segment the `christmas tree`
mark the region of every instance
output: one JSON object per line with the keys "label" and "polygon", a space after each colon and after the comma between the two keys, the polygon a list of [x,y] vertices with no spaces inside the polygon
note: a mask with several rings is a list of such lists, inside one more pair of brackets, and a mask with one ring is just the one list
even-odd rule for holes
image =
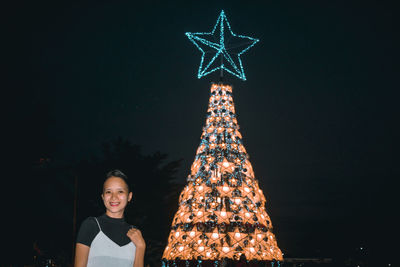
{"label": "christmas tree", "polygon": [[[266,200],[255,176],[249,158],[242,141],[234,105],[231,86],[221,83],[212,83],[206,121],[194,161],[187,179],[188,183],[183,190],[179,199],[179,208],[173,219],[168,242],[163,254],[163,260],[164,264],[185,262],[187,266],[192,262],[213,261],[216,265],[226,259],[234,261],[245,260],[249,261],[276,262],[282,261],[282,255],[272,231],[272,224],[265,208]],[[209,70],[214,62],[204,65],[204,52],[199,70],[199,78],[204,75],[217,70],[226,70],[245,81],[239,52],[237,59],[240,65],[236,63],[228,53],[224,41],[217,46],[212,42],[206,40],[207,35],[214,36],[216,28],[222,29],[218,33],[223,35],[224,24],[227,26],[232,35],[247,39],[253,42],[245,47],[246,52],[258,39],[233,34],[223,12],[220,16],[214,29],[211,33],[186,34],[195,43],[200,42],[216,49],[218,56],[231,58],[230,69],[221,61],[221,65]],[[197,47],[202,51],[201,46]]]}

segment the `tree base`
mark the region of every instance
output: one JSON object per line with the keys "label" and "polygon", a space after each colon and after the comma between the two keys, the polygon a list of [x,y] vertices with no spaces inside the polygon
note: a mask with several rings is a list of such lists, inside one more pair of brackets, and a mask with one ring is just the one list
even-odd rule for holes
{"label": "tree base", "polygon": [[249,261],[245,260],[240,260],[222,259],[220,260],[166,260],[162,260],[162,266],[165,267],[279,267],[283,264],[278,261],[263,261],[253,260]]}

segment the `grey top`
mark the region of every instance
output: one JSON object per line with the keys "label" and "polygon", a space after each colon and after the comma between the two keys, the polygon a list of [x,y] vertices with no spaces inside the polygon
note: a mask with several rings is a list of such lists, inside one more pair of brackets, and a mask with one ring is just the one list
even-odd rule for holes
{"label": "grey top", "polygon": [[135,256],[136,249],[135,245],[131,242],[125,245],[120,246],[113,241],[106,235],[102,231],[99,223],[97,219],[95,218],[100,231],[93,240],[90,247],[87,267],[111,267],[109,266],[118,267],[133,267]]}

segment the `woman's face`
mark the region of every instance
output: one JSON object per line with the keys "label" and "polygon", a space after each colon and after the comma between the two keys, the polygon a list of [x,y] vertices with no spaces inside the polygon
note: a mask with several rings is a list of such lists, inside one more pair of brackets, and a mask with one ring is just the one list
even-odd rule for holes
{"label": "woman's face", "polygon": [[124,213],[125,208],[128,202],[132,197],[132,191],[130,193],[127,185],[124,180],[118,177],[109,177],[105,182],[103,188],[103,192],[102,197],[104,204],[106,208],[106,214],[111,217],[116,218],[122,218]]}

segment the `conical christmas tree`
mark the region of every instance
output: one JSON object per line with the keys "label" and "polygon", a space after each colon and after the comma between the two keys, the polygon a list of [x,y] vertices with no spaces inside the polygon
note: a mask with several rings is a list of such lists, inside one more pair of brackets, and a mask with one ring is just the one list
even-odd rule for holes
{"label": "conical christmas tree", "polygon": [[256,179],[239,131],[232,94],[232,86],[212,83],[206,122],[198,149],[188,177],[188,183],[181,193],[179,201],[179,208],[173,220],[167,246],[163,254],[164,263],[195,260],[206,260],[221,261],[226,258],[236,261],[242,259],[260,261],[282,261],[282,255],[272,231],[272,223],[265,209],[266,201]]}

